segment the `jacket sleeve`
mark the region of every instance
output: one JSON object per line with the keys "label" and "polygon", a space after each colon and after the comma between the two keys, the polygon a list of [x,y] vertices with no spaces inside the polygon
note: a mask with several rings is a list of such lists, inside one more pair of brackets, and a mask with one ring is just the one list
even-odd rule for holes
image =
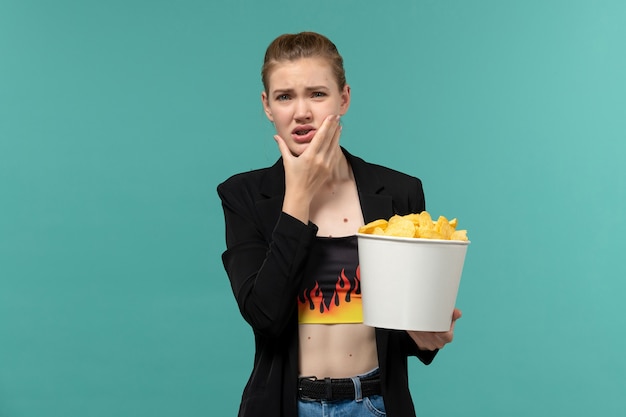
{"label": "jacket sleeve", "polygon": [[417,357],[420,361],[426,365],[428,365],[433,361],[439,350],[434,350],[432,351],[419,349],[413,339],[409,336],[407,332],[402,332],[401,336],[405,347],[407,356],[413,356]]}
{"label": "jacket sleeve", "polygon": [[254,200],[249,194],[233,186],[227,187],[222,184],[218,188],[218,194],[221,198],[225,218],[226,244],[227,248],[221,257],[231,284],[232,290],[243,318],[250,324],[255,331],[270,337],[279,337],[292,315],[296,306],[297,294],[310,246],[313,242],[318,229],[313,223],[305,224],[285,213],[280,213],[270,237],[264,235],[262,220],[256,210]]}

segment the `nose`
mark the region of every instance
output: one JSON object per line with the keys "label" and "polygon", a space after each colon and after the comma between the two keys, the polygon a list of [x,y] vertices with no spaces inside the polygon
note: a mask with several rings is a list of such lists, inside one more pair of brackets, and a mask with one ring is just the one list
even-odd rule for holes
{"label": "nose", "polygon": [[294,113],[294,119],[297,121],[309,121],[312,117],[312,113],[309,104],[306,100],[302,99],[297,101]]}

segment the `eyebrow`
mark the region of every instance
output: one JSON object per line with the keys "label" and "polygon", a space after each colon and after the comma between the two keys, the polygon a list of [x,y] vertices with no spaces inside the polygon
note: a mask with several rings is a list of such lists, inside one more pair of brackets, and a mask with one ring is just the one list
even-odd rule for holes
{"label": "eyebrow", "polygon": [[[319,86],[310,86],[305,88],[306,92],[325,90],[323,91],[327,91],[330,89],[326,86],[321,85]],[[293,93],[295,90],[291,88],[287,88],[283,89],[279,89],[273,90],[272,94],[278,94]]]}

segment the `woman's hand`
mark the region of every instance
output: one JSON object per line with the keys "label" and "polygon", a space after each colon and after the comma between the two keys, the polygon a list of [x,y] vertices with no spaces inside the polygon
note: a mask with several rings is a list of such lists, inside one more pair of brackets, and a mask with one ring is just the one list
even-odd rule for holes
{"label": "woman's hand", "polygon": [[300,155],[293,155],[284,139],[278,135],[274,136],[282,156],[285,172],[286,191],[283,206],[283,211],[297,218],[305,223],[309,222],[309,207],[312,200],[323,184],[329,180],[342,155],[339,146],[339,139],[341,131],[339,120],[340,115],[328,115],[307,147]]}
{"label": "woman's hand", "polygon": [[452,342],[454,334],[455,321],[463,315],[460,310],[455,308],[453,312],[450,330],[445,332],[434,332],[412,331],[406,331],[417,345],[420,350],[428,350],[430,351],[443,348],[448,343]]}

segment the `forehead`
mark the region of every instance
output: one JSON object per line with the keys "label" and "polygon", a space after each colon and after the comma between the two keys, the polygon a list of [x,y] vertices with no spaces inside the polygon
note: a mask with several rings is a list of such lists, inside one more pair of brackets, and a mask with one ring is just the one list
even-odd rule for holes
{"label": "forehead", "polygon": [[270,90],[275,90],[305,88],[309,86],[325,86],[328,88],[338,88],[331,66],[325,58],[302,58],[292,61],[281,61],[276,63],[272,69],[269,78]]}

